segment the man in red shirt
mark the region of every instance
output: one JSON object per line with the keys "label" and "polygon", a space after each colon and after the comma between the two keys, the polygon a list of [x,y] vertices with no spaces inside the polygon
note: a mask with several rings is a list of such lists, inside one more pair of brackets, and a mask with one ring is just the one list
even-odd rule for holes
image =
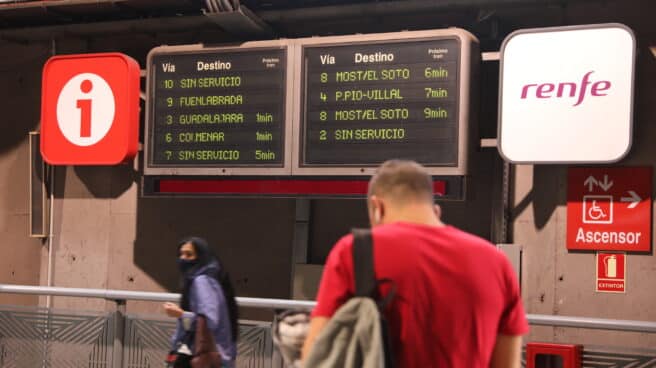
{"label": "man in red shirt", "polygon": [[[368,209],[372,230],[375,275],[377,279],[391,279],[397,287],[393,302],[384,311],[390,326],[392,343],[397,367],[494,368],[520,368],[521,337],[528,329],[517,280],[509,261],[491,243],[440,222],[440,208],[433,204],[432,178],[422,166],[410,161],[391,160],[383,164],[369,183]],[[330,253],[326,262],[308,335],[303,350],[303,356],[307,355],[317,336],[331,317],[354,293],[354,281],[352,251],[353,236],[349,235],[339,240]],[[386,284],[379,286],[380,295],[386,295],[389,289]]]}

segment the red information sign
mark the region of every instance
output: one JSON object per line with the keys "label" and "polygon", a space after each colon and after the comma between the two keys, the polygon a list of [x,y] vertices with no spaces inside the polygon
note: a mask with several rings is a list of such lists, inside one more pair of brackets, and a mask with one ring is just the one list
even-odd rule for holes
{"label": "red information sign", "polygon": [[42,93],[42,103],[41,152],[46,162],[55,165],[113,165],[130,160],[135,156],[138,146],[139,118],[139,81],[140,75],[139,64],[128,56],[118,53],[103,53],[101,54],[63,55],[50,58],[43,69]]}
{"label": "red information sign", "polygon": [[615,167],[611,168],[570,168],[568,178],[567,227],[567,249],[572,250],[611,250],[649,252],[651,248],[651,193],[652,171],[650,167]]}
{"label": "red information sign", "polygon": [[622,253],[597,253],[596,290],[598,292],[612,292],[623,293],[625,292],[626,270],[626,255]]}

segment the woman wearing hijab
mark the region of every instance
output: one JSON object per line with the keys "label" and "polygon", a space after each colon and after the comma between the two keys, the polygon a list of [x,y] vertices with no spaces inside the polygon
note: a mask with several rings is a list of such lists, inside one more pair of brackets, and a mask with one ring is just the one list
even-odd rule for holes
{"label": "woman wearing hijab", "polygon": [[236,344],[238,333],[238,310],[234,294],[234,290],[227,273],[210,249],[206,240],[196,237],[189,237],[178,243],[178,265],[182,274],[182,294],[180,306],[173,303],[165,303],[164,308],[167,315],[178,319],[177,327],[172,338],[172,351],[182,354],[192,355],[194,351],[194,339],[197,322],[199,315],[205,317],[206,324],[216,344],[216,348],[221,357],[223,367],[234,368],[237,351]]}

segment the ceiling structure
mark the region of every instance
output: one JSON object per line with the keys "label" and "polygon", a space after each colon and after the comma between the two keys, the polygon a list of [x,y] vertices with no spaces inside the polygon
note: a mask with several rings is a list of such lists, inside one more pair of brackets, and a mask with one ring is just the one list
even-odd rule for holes
{"label": "ceiling structure", "polygon": [[223,33],[227,39],[235,40],[307,37],[305,36],[380,32],[457,27],[465,28],[480,37],[482,49],[494,50],[498,48],[500,41],[511,31],[519,28],[576,24],[578,19],[585,18],[589,24],[623,20],[634,28],[654,29],[649,14],[656,10],[656,1],[650,0],[391,0],[385,1],[363,0],[356,1],[336,0],[60,0],[41,1],[0,0],[0,40],[15,42],[44,41],[68,37],[94,38],[108,35],[144,33],[148,34],[213,31]]}

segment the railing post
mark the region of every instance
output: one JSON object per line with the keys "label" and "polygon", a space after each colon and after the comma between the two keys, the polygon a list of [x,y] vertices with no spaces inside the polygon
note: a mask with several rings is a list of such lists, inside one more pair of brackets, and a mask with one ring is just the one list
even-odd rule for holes
{"label": "railing post", "polygon": [[113,349],[112,358],[112,368],[123,368],[123,352],[124,346],[125,326],[126,300],[115,300],[116,305],[116,309],[113,315],[113,323],[114,337],[112,351]]}

